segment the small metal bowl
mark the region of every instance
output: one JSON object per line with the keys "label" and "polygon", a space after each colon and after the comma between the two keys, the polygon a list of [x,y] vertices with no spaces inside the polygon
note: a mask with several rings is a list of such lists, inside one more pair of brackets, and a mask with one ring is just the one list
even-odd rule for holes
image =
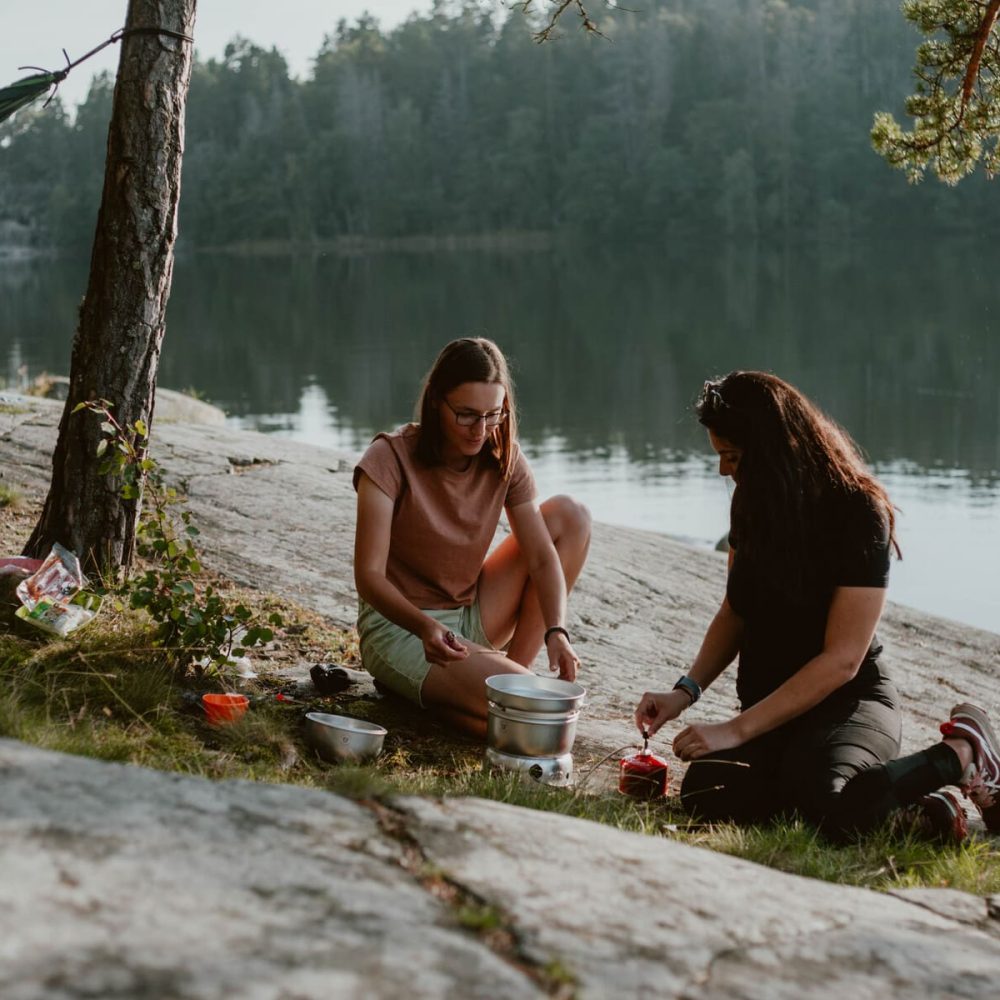
{"label": "small metal bowl", "polygon": [[310,712],[305,715],[306,734],[309,741],[323,759],[333,763],[346,762],[361,762],[375,759],[381,751],[387,730],[379,725],[349,717],[324,713]]}

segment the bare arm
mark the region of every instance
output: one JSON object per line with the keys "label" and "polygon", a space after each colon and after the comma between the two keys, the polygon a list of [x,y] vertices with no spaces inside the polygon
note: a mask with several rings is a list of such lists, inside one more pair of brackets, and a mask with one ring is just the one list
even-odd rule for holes
{"label": "bare arm", "polygon": [[[725,598],[707,630],[698,653],[688,674],[702,689],[706,689],[732,662],[738,653],[743,632],[743,622]],[[658,731],[665,723],[679,716],[691,703],[691,697],[682,689],[672,691],[644,693],[635,713],[635,719],[638,729],[647,731],[651,735]]]}
{"label": "bare arm", "polygon": [[828,615],[823,650],[768,696],[727,722],[711,725],[690,725],[674,739],[674,750],[682,759],[692,760],[711,752],[738,746],[803,714],[855,677],[870,645],[885,602],[886,592],[882,587],[840,587],[835,590]]}
{"label": "bare arm", "polygon": [[[546,626],[565,625],[567,602],[566,584],[561,562],[536,501],[528,501],[508,509],[508,513],[511,529],[525,557],[530,578],[535,587],[543,620]],[[559,633],[553,633],[545,644],[551,669],[558,670],[561,678],[575,681],[579,661],[567,637]]]}
{"label": "bare arm", "polygon": [[466,657],[468,651],[459,642],[453,644],[447,640],[447,629],[414,606],[386,577],[394,503],[367,475],[362,474],[359,479],[354,561],[355,585],[360,597],[392,622],[421,638],[429,662],[441,663]]}
{"label": "bare arm", "polygon": [[706,633],[698,653],[688,674],[704,691],[731,664],[738,654],[743,633],[743,620],[733,610],[729,603],[725,597]]}

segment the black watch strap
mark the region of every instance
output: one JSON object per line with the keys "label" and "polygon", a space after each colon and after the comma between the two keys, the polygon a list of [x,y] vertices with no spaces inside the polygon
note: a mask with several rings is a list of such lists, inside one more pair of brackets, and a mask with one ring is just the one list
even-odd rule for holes
{"label": "black watch strap", "polygon": [[675,684],[673,688],[675,690],[680,689],[689,695],[692,705],[698,701],[702,694],[702,689],[698,683],[688,676],[684,674]]}

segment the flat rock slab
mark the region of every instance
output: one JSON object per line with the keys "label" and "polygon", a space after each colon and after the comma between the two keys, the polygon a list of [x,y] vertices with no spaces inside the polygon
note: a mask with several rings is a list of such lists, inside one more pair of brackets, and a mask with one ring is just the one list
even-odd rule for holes
{"label": "flat rock slab", "polygon": [[372,812],[344,799],[317,791],[242,782],[221,783],[50,753],[9,741],[0,741],[0,995],[6,1000],[141,1000],[267,1000],[271,998],[536,997],[540,992],[531,979],[458,926],[453,914],[402,867],[402,845],[381,832]]}
{"label": "flat rock slab", "polygon": [[413,799],[401,803],[412,817],[407,826],[429,860],[446,866],[454,879],[502,906],[539,957],[555,954],[576,979],[580,997],[669,997],[705,1000],[841,999],[845,998],[996,997],[1000,967],[1000,922],[988,916],[984,900],[946,889],[939,906],[935,890],[922,890],[912,900],[780,873],[738,859],[654,837],[628,833],[566,817],[469,799],[435,802]]}
{"label": "flat rock slab", "polygon": [[[311,1000],[412,997],[505,1000],[544,996],[776,1000],[940,997],[993,1000],[1000,975],[1000,926],[980,901],[947,892],[935,906],[931,889],[915,901],[804,879],[667,840],[484,800],[402,800],[375,810],[320,791],[242,782],[218,782],[63,755],[0,739],[0,995],[6,1000]],[[516,947],[498,955],[491,941],[463,927],[457,907],[425,882],[429,871],[490,913]]]}

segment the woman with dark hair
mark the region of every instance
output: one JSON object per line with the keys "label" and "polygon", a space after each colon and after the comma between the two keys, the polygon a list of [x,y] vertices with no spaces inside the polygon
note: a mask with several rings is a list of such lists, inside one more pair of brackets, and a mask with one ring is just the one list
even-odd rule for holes
{"label": "woman with dark hair", "polygon": [[918,830],[958,842],[966,835],[965,815],[958,800],[942,786],[958,784],[980,810],[989,829],[1000,832],[1000,748],[985,713],[974,705],[958,704],[942,727],[943,742],[900,759],[901,714],[897,692],[879,660],[882,648],[875,633],[885,600],[891,548],[896,550],[894,510],[884,489],[868,472],[852,439],[792,386],[772,374],[739,371],[705,384],[695,409],[719,458],[719,474],[734,479],[727,592],[689,672],[668,692],[645,692],[635,712],[636,725],[653,733],[686,710],[738,655],[737,690],[742,711],[723,723],[686,725],[673,739],[674,753],[689,764],[680,795],[689,812],[711,821],[760,822],[795,811],[836,839],[866,832],[904,808]]}
{"label": "woman with dark hair", "polygon": [[[362,663],[382,685],[474,735],[485,736],[487,710],[485,679],[492,674],[526,672],[544,643],[551,669],[564,679],[574,680],[579,665],[566,628],[566,596],[581,571],[589,548],[590,518],[585,508],[564,495],[537,503],[533,476],[518,444],[516,407],[507,363],[497,344],[482,338],[462,338],[445,346],[427,375],[417,405],[417,422],[376,437],[353,471],[358,508],[355,547],[355,581],[360,600],[358,625]],[[489,550],[504,509],[512,532],[491,554]]]}

